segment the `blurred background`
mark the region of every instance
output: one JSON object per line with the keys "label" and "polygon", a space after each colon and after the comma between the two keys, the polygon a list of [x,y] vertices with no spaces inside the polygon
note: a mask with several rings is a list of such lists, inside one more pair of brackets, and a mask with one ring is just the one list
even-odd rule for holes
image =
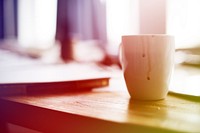
{"label": "blurred background", "polygon": [[[106,65],[118,64],[118,49],[122,35],[135,34],[170,34],[176,36],[176,48],[177,54],[176,63],[200,64],[200,51],[198,47],[200,46],[200,7],[199,9],[200,1],[198,0],[116,0],[35,0],[0,0],[0,45],[1,49],[4,49],[34,58],[39,58],[46,62],[57,62],[61,61],[65,62],[72,60],[87,62],[93,61],[102,63]],[[5,52],[1,53],[1,58],[6,58]]]}

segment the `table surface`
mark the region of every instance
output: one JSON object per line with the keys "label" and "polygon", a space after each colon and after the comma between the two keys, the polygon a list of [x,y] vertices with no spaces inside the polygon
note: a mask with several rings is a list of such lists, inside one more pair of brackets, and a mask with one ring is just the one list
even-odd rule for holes
{"label": "table surface", "polygon": [[[55,131],[63,132],[66,131],[77,132],[81,131],[92,132],[97,131],[102,132],[119,132],[123,131],[127,132],[136,131],[169,132],[200,132],[200,103],[197,101],[192,101],[173,96],[169,94],[165,100],[153,101],[137,101],[131,100],[127,92],[125,91],[113,91],[108,88],[103,89],[84,92],[68,93],[56,95],[52,95],[22,96],[14,96],[1,98],[1,104],[4,104],[4,116],[8,116],[8,121],[30,128],[39,130],[44,132]],[[41,126],[46,124],[48,128]],[[61,122],[66,124],[61,124]]]}

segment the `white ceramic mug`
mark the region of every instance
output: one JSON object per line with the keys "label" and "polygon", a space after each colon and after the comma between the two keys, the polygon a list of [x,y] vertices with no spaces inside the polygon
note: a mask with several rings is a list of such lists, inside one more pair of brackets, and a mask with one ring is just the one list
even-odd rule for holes
{"label": "white ceramic mug", "polygon": [[121,63],[127,88],[132,99],[136,99],[143,100],[155,100],[164,99],[168,93],[171,74],[173,70],[175,45],[174,38],[173,36],[161,34],[156,34],[154,35],[132,35],[122,36],[121,53]]}

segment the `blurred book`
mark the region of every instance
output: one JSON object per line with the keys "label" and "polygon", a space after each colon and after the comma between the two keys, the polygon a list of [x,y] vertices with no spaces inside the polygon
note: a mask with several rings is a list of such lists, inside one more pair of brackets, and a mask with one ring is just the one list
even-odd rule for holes
{"label": "blurred book", "polygon": [[9,95],[39,94],[48,93],[61,93],[71,91],[81,91],[90,90],[94,88],[99,88],[104,87],[109,85],[109,81],[110,77],[109,73],[102,68],[94,64],[73,62],[56,64],[45,64],[38,60],[26,57],[20,55],[16,55],[9,51],[1,50],[0,51],[0,96]]}
{"label": "blurred book", "polygon": [[34,66],[28,68],[26,67],[22,67],[17,69],[7,70],[0,70],[0,96],[3,95],[33,94],[52,93],[56,93],[72,91],[81,91],[90,90],[94,88],[98,88],[108,86],[109,84],[109,80],[110,76],[108,74],[101,71],[95,68],[82,64],[76,64],[70,63],[72,64],[60,65],[47,65],[34,67]]}
{"label": "blurred book", "polygon": [[176,63],[178,63],[188,65],[199,66],[200,68],[200,47],[193,47],[195,48],[191,48],[177,49],[176,52],[176,59],[175,57],[176,61],[175,59]]}
{"label": "blurred book", "polygon": [[175,66],[175,68],[174,72],[172,76],[172,81],[170,87],[170,92],[174,94],[177,94],[187,96],[199,97],[200,99],[200,69],[199,67],[195,67],[190,65],[179,64]]}

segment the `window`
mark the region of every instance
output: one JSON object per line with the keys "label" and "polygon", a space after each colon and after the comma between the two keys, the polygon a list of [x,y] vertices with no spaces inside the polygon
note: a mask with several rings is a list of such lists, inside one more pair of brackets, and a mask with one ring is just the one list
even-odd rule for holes
{"label": "window", "polygon": [[[110,0],[106,1],[102,0],[100,1],[106,4],[106,8],[107,22],[106,21],[107,29],[107,35],[109,47],[115,52],[118,48],[119,43],[120,45],[121,36],[125,34],[146,34],[150,33],[155,34],[166,34],[164,33],[175,35],[176,39],[176,48],[188,47],[197,46],[200,41],[200,7],[199,9],[200,1],[198,0],[116,0]],[[48,47],[54,43],[55,32],[56,28],[56,20],[57,0],[19,0],[19,21],[18,25],[19,29],[19,42],[24,46],[35,46],[39,47],[44,48]]]}
{"label": "window", "polygon": [[18,25],[19,29],[18,36],[19,44],[20,44],[25,47],[26,47],[47,48],[52,45],[54,44],[54,40],[56,27],[56,16],[57,4],[57,0],[19,0],[18,7],[19,11],[18,12],[19,19],[18,20]]}

